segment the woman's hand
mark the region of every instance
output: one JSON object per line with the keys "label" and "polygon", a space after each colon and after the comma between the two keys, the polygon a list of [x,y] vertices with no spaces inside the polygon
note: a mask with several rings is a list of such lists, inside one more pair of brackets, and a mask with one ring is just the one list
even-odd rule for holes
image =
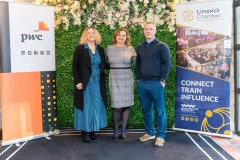
{"label": "woman's hand", "polygon": [[78,83],[76,86],[77,89],[80,90],[82,89],[82,83]]}

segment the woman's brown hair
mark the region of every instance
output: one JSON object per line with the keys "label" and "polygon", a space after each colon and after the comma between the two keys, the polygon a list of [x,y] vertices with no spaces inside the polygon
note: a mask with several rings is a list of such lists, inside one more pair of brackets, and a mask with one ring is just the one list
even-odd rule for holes
{"label": "woman's brown hair", "polygon": [[125,28],[121,28],[117,29],[114,33],[112,40],[113,44],[116,44],[117,43],[116,38],[118,34],[120,34],[121,31],[124,31],[126,34],[126,40],[125,44],[128,46],[131,46],[131,42],[128,30]]}

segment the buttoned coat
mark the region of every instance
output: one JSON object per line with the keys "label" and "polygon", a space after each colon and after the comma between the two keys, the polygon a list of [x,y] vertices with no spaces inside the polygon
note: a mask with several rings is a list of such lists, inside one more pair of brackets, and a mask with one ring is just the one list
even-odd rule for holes
{"label": "buttoned coat", "polygon": [[[75,84],[74,88],[74,107],[79,108],[77,109],[83,110],[84,103],[83,98],[84,92],[86,88],[90,77],[92,72],[91,65],[91,59],[89,54],[90,54],[88,49],[84,48],[84,45],[80,45],[76,47],[73,57],[72,69],[73,73],[74,83]],[[96,50],[97,49],[101,60],[100,69],[100,93],[103,101],[106,107],[106,89],[105,74],[104,69],[105,71],[105,58],[104,49],[98,45],[97,46]],[[78,83],[82,83],[82,85],[83,89],[79,90],[75,87]],[[88,100],[91,101],[91,99]]]}

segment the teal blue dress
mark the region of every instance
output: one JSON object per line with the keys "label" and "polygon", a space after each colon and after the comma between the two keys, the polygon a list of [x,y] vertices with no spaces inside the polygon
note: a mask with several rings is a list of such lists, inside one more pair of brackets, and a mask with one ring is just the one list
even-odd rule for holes
{"label": "teal blue dress", "polygon": [[105,108],[105,106],[100,93],[100,83],[99,85],[100,79],[100,68],[101,60],[96,46],[95,54],[94,55],[87,45],[86,43],[83,47],[89,50],[89,52],[91,60],[91,66],[92,72],[88,83],[86,88],[84,92],[84,102],[83,111],[80,110],[75,107],[74,108],[74,128],[77,130],[81,130],[87,132],[96,131],[100,131],[98,130],[107,126],[106,106]]}

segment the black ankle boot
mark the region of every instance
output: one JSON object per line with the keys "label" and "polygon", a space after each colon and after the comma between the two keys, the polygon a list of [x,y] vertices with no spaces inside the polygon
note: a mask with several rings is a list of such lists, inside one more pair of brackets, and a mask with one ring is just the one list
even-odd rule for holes
{"label": "black ankle boot", "polygon": [[120,138],[124,140],[128,139],[127,138],[127,136],[126,129],[122,129]]}
{"label": "black ankle boot", "polygon": [[113,138],[115,140],[119,140],[119,136],[118,129],[114,129]]}
{"label": "black ankle boot", "polygon": [[89,133],[89,136],[91,140],[96,140],[97,138],[97,136],[96,136],[94,131],[93,131]]}
{"label": "black ankle boot", "polygon": [[90,136],[89,138],[89,133],[84,131],[82,131],[82,138],[83,142],[88,143],[91,141]]}

